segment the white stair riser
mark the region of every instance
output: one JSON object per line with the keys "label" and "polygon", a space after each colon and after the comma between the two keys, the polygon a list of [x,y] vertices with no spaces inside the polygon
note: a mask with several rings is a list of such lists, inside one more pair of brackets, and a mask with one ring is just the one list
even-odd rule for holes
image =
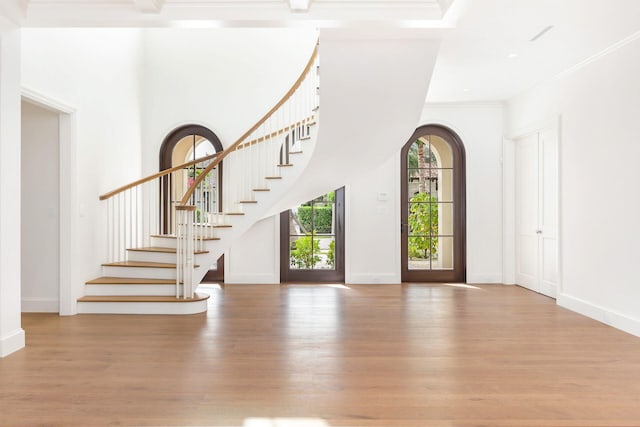
{"label": "white stair riser", "polygon": [[170,248],[176,249],[176,240],[175,238],[165,237],[160,237],[152,236],[150,240],[151,247],[152,246]]}
{"label": "white stair riser", "polygon": [[[166,237],[152,236],[150,242],[152,247],[153,246],[176,249],[176,239],[172,237]],[[220,240],[204,240],[203,242],[204,246],[203,250],[207,250],[207,246],[213,242],[216,242]],[[232,229],[230,228],[226,229],[221,229],[225,232],[229,232],[227,231]],[[223,237],[222,234],[218,233],[221,238]]]}
{"label": "white stair riser", "polygon": [[117,285],[113,284],[94,284],[90,285],[87,285],[85,295],[90,296],[176,296],[176,285],[162,284],[153,285],[147,284],[148,285],[132,284],[127,285],[119,284]]}
{"label": "white stair riser", "polygon": [[103,266],[103,275],[107,277],[118,277],[141,278],[170,279],[176,279],[176,268],[158,268],[117,266]]}
{"label": "white stair riser", "polygon": [[[137,251],[127,251],[127,259],[130,261],[157,262],[160,263],[176,263],[176,254],[174,253],[157,252]],[[205,254],[195,254],[195,260],[196,264],[200,264],[199,259]]]}
{"label": "white stair riser", "polygon": [[78,313],[95,314],[170,314],[181,315],[201,313],[207,311],[207,300],[202,301],[186,302],[78,302]]}

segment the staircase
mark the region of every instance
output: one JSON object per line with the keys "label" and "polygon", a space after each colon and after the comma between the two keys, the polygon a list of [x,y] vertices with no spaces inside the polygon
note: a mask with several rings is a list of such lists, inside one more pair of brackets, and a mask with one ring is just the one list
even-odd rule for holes
{"label": "staircase", "polygon": [[[101,196],[107,213],[108,260],[102,267],[102,276],[86,282],[84,296],[78,299],[77,309],[81,313],[162,313],[185,314],[206,311],[208,295],[195,290],[211,265],[258,220],[277,213],[345,184],[393,157],[420,123],[421,114],[439,46],[439,34],[424,30],[386,29],[349,31],[340,29],[324,29],[319,33],[322,44],[322,116],[319,107],[319,71],[317,47],[298,79],[280,101],[239,139],[220,153],[162,171]],[[222,209],[211,203],[211,180],[220,161],[224,161]],[[196,167],[201,172],[189,186],[183,173],[185,167]],[[158,207],[172,203],[167,213]],[[321,118],[322,123],[321,143],[317,143],[319,136]]]}
{"label": "staircase", "polygon": [[[102,276],[85,282],[85,295],[77,300],[78,313],[141,314],[193,314],[206,311],[208,294],[195,291],[202,278],[221,255],[257,221],[291,188],[311,157],[315,147],[319,119],[318,90],[318,57],[316,47],[300,77],[282,99],[244,135],[222,152],[174,167],[124,186],[102,196],[108,214],[107,229],[109,261],[102,265]],[[224,190],[220,198],[216,185],[217,167],[224,159],[225,165]],[[189,168],[199,171],[191,183],[185,172]]]}

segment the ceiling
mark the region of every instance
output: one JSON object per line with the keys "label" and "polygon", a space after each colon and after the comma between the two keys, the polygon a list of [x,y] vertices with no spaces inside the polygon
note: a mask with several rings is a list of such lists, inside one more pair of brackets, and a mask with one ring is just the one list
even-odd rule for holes
{"label": "ceiling", "polygon": [[23,27],[108,27],[112,26],[145,27],[169,26],[176,27],[314,27],[422,28],[443,39],[427,100],[431,102],[472,102],[503,101],[590,58],[622,40],[640,37],[640,0],[0,0],[0,14]]}

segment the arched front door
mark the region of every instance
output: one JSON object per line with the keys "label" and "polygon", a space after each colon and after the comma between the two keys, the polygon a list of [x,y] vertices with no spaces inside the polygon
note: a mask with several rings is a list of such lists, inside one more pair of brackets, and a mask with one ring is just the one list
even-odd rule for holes
{"label": "arched front door", "polygon": [[[161,145],[159,156],[159,169],[164,170],[223,150],[222,144],[214,132],[205,127],[198,125],[184,125],[170,132]],[[180,183],[163,181],[163,200],[166,201],[162,207],[163,213],[163,232],[168,234],[172,232],[171,228],[173,219],[173,205],[182,195],[177,192],[177,188],[188,187],[188,182]],[[221,203],[222,199],[221,191],[222,185],[222,161],[217,168],[216,202],[218,206],[218,211],[222,211]],[[197,176],[196,165],[185,172],[188,177]]]}
{"label": "arched front door", "polygon": [[[170,132],[161,145],[159,159],[159,169],[163,170],[222,151],[223,147],[218,137],[208,128],[198,125],[184,125]],[[190,180],[198,175],[198,169],[203,169],[204,165],[200,164],[186,168],[183,174],[178,174],[172,179],[162,181],[162,228],[164,234],[171,234],[173,225],[174,205],[182,197],[183,191],[190,185]],[[211,172],[216,177],[212,179],[211,194],[201,195],[211,199],[211,204],[218,212],[222,212],[222,162]],[[205,277],[206,281],[224,281],[224,259],[222,255],[216,264]]]}
{"label": "arched front door", "polygon": [[465,166],[465,153],[463,144],[457,135],[450,129],[437,125],[425,125],[417,129],[402,150],[401,157],[402,188],[401,199],[401,220],[402,282],[464,282],[466,278]]}

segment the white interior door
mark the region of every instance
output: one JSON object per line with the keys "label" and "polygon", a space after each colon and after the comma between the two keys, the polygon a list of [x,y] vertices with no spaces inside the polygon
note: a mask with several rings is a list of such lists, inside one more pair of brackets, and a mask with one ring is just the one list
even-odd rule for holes
{"label": "white interior door", "polygon": [[557,218],[558,206],[557,202],[558,186],[557,143],[557,132],[554,126],[516,140],[516,282],[524,287],[555,298],[557,292],[558,270],[558,233]]}
{"label": "white interior door", "polygon": [[540,231],[539,238],[541,263],[540,267],[539,292],[555,298],[557,294],[559,276],[558,271],[558,259],[559,255],[558,244],[558,190],[559,186],[558,155],[558,133],[556,127],[550,127],[539,132],[540,162],[539,174],[541,174],[539,181],[541,186],[539,199],[541,204],[539,208],[540,216]]}

